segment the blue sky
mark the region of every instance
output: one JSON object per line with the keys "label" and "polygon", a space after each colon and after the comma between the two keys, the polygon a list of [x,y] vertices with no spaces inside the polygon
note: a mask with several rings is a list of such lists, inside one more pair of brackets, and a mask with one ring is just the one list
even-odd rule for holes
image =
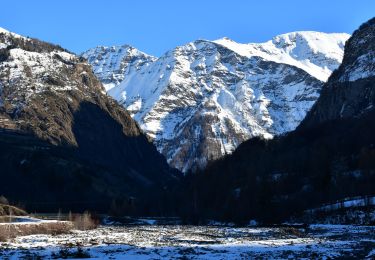
{"label": "blue sky", "polygon": [[354,30],[363,22],[375,15],[375,0],[298,0],[231,0],[227,1],[199,0],[182,1],[152,0],[147,1],[143,0],[106,0],[102,1],[92,0],[23,0],[6,0],[1,3],[0,27],[28,36],[59,44],[74,52],[79,53],[89,48],[99,45],[107,45],[130,44],[147,53],[159,56],[169,49],[196,39],[206,39],[213,40],[226,36],[238,42],[263,42],[278,34],[300,30],[311,30],[327,32],[345,32],[350,33]]}

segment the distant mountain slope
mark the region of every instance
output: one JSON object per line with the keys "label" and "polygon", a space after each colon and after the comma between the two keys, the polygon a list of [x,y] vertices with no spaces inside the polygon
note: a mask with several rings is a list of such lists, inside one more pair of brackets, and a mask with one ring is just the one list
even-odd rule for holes
{"label": "distant mountain slope", "polygon": [[[240,143],[252,137],[261,136],[267,138],[293,130],[300,122],[319,96],[320,89],[323,83],[315,77],[317,72],[320,78],[324,78],[340,64],[344,43],[349,35],[343,34],[327,34],[311,32],[298,32],[275,37],[273,41],[263,44],[242,45],[226,39],[213,42],[200,40],[175,48],[156,60],[132,49],[132,55],[117,55],[116,53],[128,53],[129,47],[98,48],[87,51],[82,55],[93,65],[94,71],[104,83],[116,86],[109,89],[108,94],[124,105],[143,129],[154,141],[159,151],[165,155],[169,164],[185,172],[189,170],[204,167],[208,161],[214,160],[233,151]],[[122,74],[123,80],[119,83],[118,69],[115,64],[126,64]],[[112,71],[115,79],[111,81],[102,77],[102,71]]]}
{"label": "distant mountain slope", "polygon": [[[211,219],[216,218],[244,223],[252,219],[273,223],[302,215],[304,210],[320,206],[325,203],[334,203],[338,200],[349,197],[375,195],[375,110],[373,105],[375,101],[375,84],[374,69],[375,59],[371,58],[375,50],[375,18],[360,27],[346,43],[343,62],[324,86],[320,97],[297,130],[270,140],[255,138],[243,143],[230,155],[209,165],[205,171],[187,180],[189,186],[188,191],[183,191],[186,197],[186,215],[195,218]],[[196,199],[191,201],[192,196]]]}
{"label": "distant mountain slope", "polygon": [[173,173],[162,156],[141,132],[137,124],[130,116],[126,110],[106,95],[102,85],[92,72],[91,66],[78,57],[57,46],[34,39],[26,38],[0,29],[0,156],[1,166],[0,177],[3,183],[8,183],[0,188],[0,192],[10,199],[21,203],[32,209],[45,208],[70,208],[80,201],[81,209],[86,207],[108,211],[114,199],[127,200],[130,196],[138,199],[139,203],[146,199],[144,191],[155,192],[155,197],[166,188],[167,183],[174,180]]}

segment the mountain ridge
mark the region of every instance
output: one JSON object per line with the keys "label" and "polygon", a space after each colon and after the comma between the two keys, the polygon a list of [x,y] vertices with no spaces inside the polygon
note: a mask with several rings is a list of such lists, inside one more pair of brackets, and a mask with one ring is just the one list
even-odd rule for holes
{"label": "mountain ridge", "polygon": [[[237,43],[226,37],[214,41],[233,50],[242,55],[247,56],[259,56],[279,63],[283,63],[295,66],[304,70],[316,78],[322,81],[326,81],[332,72],[342,60],[342,50],[346,41],[351,35],[344,33],[325,33],[313,31],[296,31],[278,35],[266,42],[262,43],[253,43],[243,44]],[[327,59],[330,59],[330,65]],[[319,60],[324,58],[324,61]]]}

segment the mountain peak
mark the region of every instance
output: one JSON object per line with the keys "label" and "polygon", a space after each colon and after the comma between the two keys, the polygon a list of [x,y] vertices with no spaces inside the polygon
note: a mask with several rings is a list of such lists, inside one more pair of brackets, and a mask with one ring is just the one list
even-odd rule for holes
{"label": "mountain peak", "polygon": [[226,37],[223,37],[213,41],[214,42],[218,42],[216,43],[221,42],[225,42],[226,41],[233,42],[235,41],[230,38],[225,36]]}
{"label": "mountain peak", "polygon": [[[293,46],[294,48],[303,46],[303,44],[308,45],[308,48],[315,52],[321,52],[327,50],[325,54],[333,58],[338,58],[331,53],[343,53],[343,49],[346,41],[349,39],[350,35],[346,33],[327,33],[312,31],[297,31],[279,35],[272,38],[272,43],[276,45],[280,48],[285,48],[292,45]],[[296,44],[300,46],[294,46]]]}
{"label": "mountain peak", "polygon": [[90,49],[82,53],[81,56],[83,56],[87,53],[91,51],[104,51],[117,52],[121,52],[126,51],[133,50],[137,52],[142,53],[146,55],[150,56],[152,55],[149,55],[128,44],[124,44],[120,45],[112,45],[110,46],[100,45]]}
{"label": "mountain peak", "polygon": [[99,46],[88,50],[80,55],[88,60],[91,65],[107,91],[118,85],[124,80],[124,76],[129,68],[137,70],[142,66],[157,59],[150,55],[144,53],[133,47],[129,45],[125,44],[126,45],[108,46]]}

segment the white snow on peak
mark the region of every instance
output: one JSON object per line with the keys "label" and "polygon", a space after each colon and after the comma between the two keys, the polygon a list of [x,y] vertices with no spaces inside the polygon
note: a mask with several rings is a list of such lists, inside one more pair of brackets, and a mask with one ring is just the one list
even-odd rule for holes
{"label": "white snow on peak", "polygon": [[1,27],[0,28],[0,33],[3,33],[8,34],[14,37],[19,38],[27,38],[20,35],[9,31]]}
{"label": "white snow on peak", "polygon": [[107,91],[120,84],[124,80],[124,76],[133,72],[129,70],[139,70],[141,66],[153,61],[156,59],[155,57],[148,55],[128,45],[123,45],[121,46],[113,46],[109,47],[103,46],[99,46],[95,48],[90,49],[82,54],[83,57],[86,58],[93,67],[93,69]]}
{"label": "white snow on peak", "polygon": [[276,36],[271,40],[264,43],[254,43],[244,44],[238,43],[226,37],[215,41],[213,41],[234,51],[243,56],[249,57],[258,56],[270,61],[292,65],[304,70],[316,78],[322,81],[326,81],[330,75],[340,64],[342,60],[345,43],[351,35],[344,33],[326,33],[310,31],[301,31],[288,33]]}
{"label": "white snow on peak", "polygon": [[9,31],[1,27],[0,28],[0,33],[11,33]]}

